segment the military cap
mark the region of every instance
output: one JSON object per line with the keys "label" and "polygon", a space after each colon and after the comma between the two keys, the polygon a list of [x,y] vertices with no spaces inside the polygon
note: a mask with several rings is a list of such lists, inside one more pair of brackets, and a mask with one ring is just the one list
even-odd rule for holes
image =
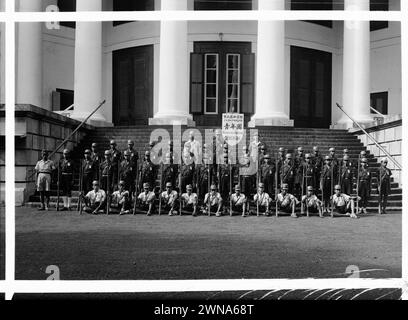
{"label": "military cap", "polygon": [[93,147],[97,147],[97,142],[96,144],[95,142],[90,145]]}
{"label": "military cap", "polygon": [[64,149],[63,152],[63,154],[68,154],[71,152],[67,149]]}
{"label": "military cap", "polygon": [[368,162],[367,158],[362,158],[361,161],[363,163],[367,163]]}
{"label": "military cap", "polygon": [[313,146],[313,151],[319,151],[319,150],[318,146]]}
{"label": "military cap", "polygon": [[210,187],[210,189],[215,189],[216,191],[217,187],[215,184],[214,185],[213,183]]}
{"label": "military cap", "polygon": [[307,189],[307,191],[314,191],[314,190],[313,186],[308,186]]}
{"label": "military cap", "polygon": [[258,187],[263,188],[264,188],[264,183],[260,182],[258,185]]}
{"label": "military cap", "polygon": [[112,153],[108,150],[105,150],[104,154],[106,155],[110,155]]}
{"label": "military cap", "polygon": [[343,153],[348,153],[349,151],[347,148],[343,150]]}
{"label": "military cap", "polygon": [[235,188],[233,188],[237,191],[240,191],[240,186],[239,185],[235,185]]}
{"label": "military cap", "polygon": [[349,159],[349,157],[350,156],[347,155],[343,156],[343,160],[346,161],[350,160]]}
{"label": "military cap", "polygon": [[381,163],[382,162],[388,163],[388,159],[385,157],[381,159]]}
{"label": "military cap", "polygon": [[92,185],[99,185],[99,181],[95,180],[92,182]]}
{"label": "military cap", "polygon": [[263,144],[260,146],[260,150],[261,149],[265,150],[266,148],[267,147]]}
{"label": "military cap", "polygon": [[284,152],[285,151],[283,147],[279,147],[278,151],[280,152]]}
{"label": "military cap", "polygon": [[190,184],[189,183],[186,187],[187,190],[192,190],[192,185]]}
{"label": "military cap", "polygon": [[335,148],[334,147],[330,147],[332,148],[329,148],[329,152],[335,152]]}
{"label": "military cap", "polygon": [[303,151],[303,147],[300,146],[296,149],[299,151]]}
{"label": "military cap", "polygon": [[326,155],[324,159],[326,162],[326,160],[329,161],[331,160],[330,156]]}
{"label": "military cap", "polygon": [[116,144],[115,140],[111,140],[110,143],[110,145],[116,145]]}
{"label": "military cap", "polygon": [[91,150],[87,149],[84,151],[84,154],[91,154]]}
{"label": "military cap", "polygon": [[291,153],[287,153],[286,156],[287,159],[291,159],[292,158],[292,154]]}
{"label": "military cap", "polygon": [[206,149],[207,148],[207,144],[203,144],[203,148]]}
{"label": "military cap", "polygon": [[172,183],[171,182],[167,182],[166,185],[166,187],[172,187]]}
{"label": "military cap", "polygon": [[125,181],[121,180],[119,181],[119,185],[125,186],[123,185],[125,185]]}
{"label": "military cap", "polygon": [[145,156],[150,156],[150,152],[149,151],[145,151]]}
{"label": "military cap", "polygon": [[366,155],[366,151],[364,150],[363,149],[360,153],[360,155]]}
{"label": "military cap", "polygon": [[143,188],[149,188],[150,187],[149,183],[143,183]]}
{"label": "military cap", "polygon": [[284,183],[282,185],[282,189],[288,189],[288,184]]}
{"label": "military cap", "polygon": [[134,142],[132,140],[128,140],[127,143],[129,145],[134,145]]}
{"label": "military cap", "polygon": [[266,159],[270,159],[270,155],[268,154],[266,154],[266,156],[265,154],[263,158]]}
{"label": "military cap", "polygon": [[308,153],[306,154],[305,155],[305,159],[307,159],[311,157],[312,156]]}
{"label": "military cap", "polygon": [[334,189],[337,190],[341,190],[341,186],[337,184],[337,185],[334,186]]}
{"label": "military cap", "polygon": [[154,141],[150,141],[149,144],[150,147],[153,147],[155,145]]}

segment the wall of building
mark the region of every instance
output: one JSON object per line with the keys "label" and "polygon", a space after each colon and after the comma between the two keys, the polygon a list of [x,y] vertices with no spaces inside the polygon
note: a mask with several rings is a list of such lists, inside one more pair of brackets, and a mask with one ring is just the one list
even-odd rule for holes
{"label": "wall of building", "polygon": [[[336,102],[342,103],[342,58],[343,22],[333,21],[333,29],[302,21],[286,21],[286,48],[287,58],[285,64],[286,71],[285,82],[285,110],[289,115],[290,97],[290,46],[294,45],[331,52],[333,57],[332,76],[332,122],[334,123],[341,117],[340,112],[335,106]],[[119,49],[150,44],[154,45],[154,112],[157,112],[159,75],[160,31],[160,22],[139,21],[124,24],[113,27],[112,22],[103,22],[103,89],[104,97],[107,101],[102,111],[108,121],[112,121],[112,52]],[[389,91],[389,114],[401,114],[401,63],[400,22],[390,22],[388,29],[371,32],[371,92]],[[59,30],[47,30],[44,24],[43,41],[44,45],[43,56],[44,68],[43,91],[44,108],[51,109],[51,93],[56,87],[72,90],[74,85],[74,41],[75,35],[73,29],[63,27]],[[257,23],[253,21],[189,21],[188,26],[188,48],[192,53],[194,41],[219,41],[221,32],[223,41],[248,41],[252,43],[252,51],[256,54],[257,46]]]}

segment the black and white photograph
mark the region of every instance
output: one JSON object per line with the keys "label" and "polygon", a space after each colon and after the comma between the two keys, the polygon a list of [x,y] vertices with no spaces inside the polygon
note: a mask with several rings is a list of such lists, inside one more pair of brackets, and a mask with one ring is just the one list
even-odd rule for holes
{"label": "black and white photograph", "polygon": [[[119,12],[186,11],[218,12],[257,11],[340,11],[352,14],[369,11],[401,12],[401,0],[157,0],[127,1],[105,0],[18,0],[15,12],[73,12],[72,21],[15,21],[15,106],[5,105],[3,70],[0,91],[0,159],[1,205],[5,203],[5,170],[15,170],[15,280],[178,280],[345,279],[403,279],[403,227],[402,116],[403,86],[401,20],[267,20],[192,19],[122,20]],[[400,300],[403,292],[398,288],[379,288],[331,289],[329,284],[327,290],[242,290],[207,290],[192,292],[135,292],[125,297],[138,299],[325,300]],[[10,169],[5,162],[5,113],[10,107],[15,111],[15,167]],[[75,12],[118,12],[119,20],[105,21],[76,21]],[[4,276],[4,227],[0,231],[0,276]],[[2,71],[5,66],[3,24],[0,31]],[[4,226],[4,208],[0,208],[0,226]],[[121,298],[113,292],[102,298]]]}

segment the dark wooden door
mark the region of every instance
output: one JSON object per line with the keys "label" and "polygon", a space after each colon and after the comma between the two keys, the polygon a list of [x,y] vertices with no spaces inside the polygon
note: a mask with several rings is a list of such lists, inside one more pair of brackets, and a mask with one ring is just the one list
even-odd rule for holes
{"label": "dark wooden door", "polygon": [[327,52],[305,48],[292,46],[291,49],[291,71],[290,76],[291,80],[290,97],[290,118],[294,120],[294,127],[324,128],[329,128],[331,121],[331,106],[332,83],[331,79],[332,75],[332,54]]}
{"label": "dark wooden door", "polygon": [[220,126],[222,122],[222,113],[231,111],[244,113],[246,122],[248,121],[253,112],[254,74],[254,56],[251,52],[251,43],[247,42],[194,42],[194,52],[191,56],[190,110],[197,125],[216,126]]}
{"label": "dark wooden door", "polygon": [[119,50],[113,52],[113,121],[114,125],[129,125],[148,124],[148,120],[153,114],[153,46],[149,45]]}

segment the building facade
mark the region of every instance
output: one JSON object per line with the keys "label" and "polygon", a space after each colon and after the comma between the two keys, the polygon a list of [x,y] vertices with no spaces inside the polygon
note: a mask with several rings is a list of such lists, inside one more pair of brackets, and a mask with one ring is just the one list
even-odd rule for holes
{"label": "building facade", "polygon": [[[142,125],[165,125],[173,123],[220,126],[223,112],[244,112],[247,126],[262,126],[267,125],[330,128],[352,128],[352,123],[335,105],[340,103],[354,119],[363,124],[372,122],[374,114],[370,110],[370,105],[385,115],[401,115],[401,30],[399,22],[285,21],[136,21],[131,22],[91,22],[61,23],[60,27],[47,23],[19,23],[16,28],[17,34],[16,66],[17,70],[16,104],[30,104],[52,111],[60,111],[73,104],[72,118],[82,120],[105,98],[107,103],[91,118],[91,124],[123,126]],[[107,10],[208,10],[230,9],[263,10],[302,9],[302,2],[285,0],[223,1],[216,5],[211,1],[180,0],[152,1],[129,1],[95,0],[80,1],[34,0],[19,0],[16,8],[21,11],[41,11],[57,5],[60,10],[94,11]],[[378,3],[389,10],[400,10],[400,1],[346,0],[342,3],[326,0],[322,0],[316,9],[375,10]]]}

